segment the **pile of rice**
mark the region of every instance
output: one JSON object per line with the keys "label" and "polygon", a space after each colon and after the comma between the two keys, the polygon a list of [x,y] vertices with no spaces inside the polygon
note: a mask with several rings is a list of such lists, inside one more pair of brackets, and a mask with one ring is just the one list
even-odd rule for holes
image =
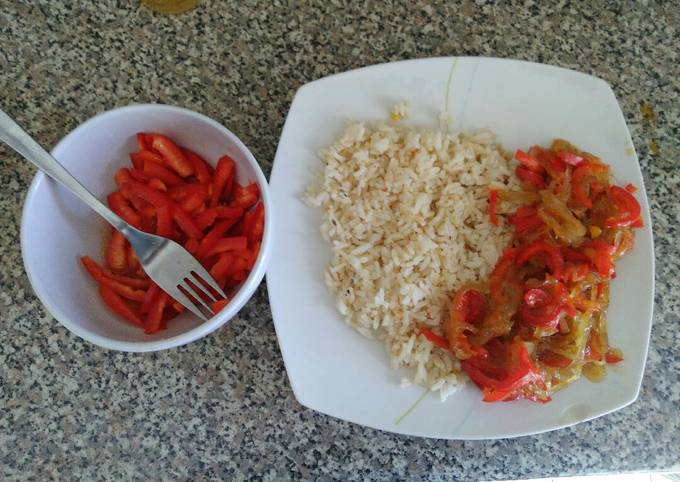
{"label": "pile of rice", "polygon": [[325,272],[325,281],[336,297],[338,309],[349,324],[366,337],[379,339],[385,343],[393,367],[408,366],[410,375],[402,384],[417,383],[439,392],[443,401],[464,379],[458,362],[451,353],[435,346],[418,333],[423,324],[441,335],[440,322],[448,317],[451,292],[465,282],[485,281],[503,249],[511,240],[511,230],[503,223],[497,227],[490,225],[487,202],[489,185],[515,188],[508,154],[502,150],[490,131],[469,134],[403,127],[395,123],[407,114],[401,104],[392,113],[392,123],[352,123],[334,144],[321,153],[325,172],[305,195],[307,201],[323,210],[322,234],[332,247],[333,257]]}

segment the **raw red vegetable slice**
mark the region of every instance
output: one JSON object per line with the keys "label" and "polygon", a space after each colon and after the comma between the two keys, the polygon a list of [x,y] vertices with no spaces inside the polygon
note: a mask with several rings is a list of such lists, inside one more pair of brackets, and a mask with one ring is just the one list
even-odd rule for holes
{"label": "raw red vegetable slice", "polygon": [[211,307],[213,312],[216,314],[229,304],[229,300],[227,299],[223,299],[217,301],[213,303]]}
{"label": "raw red vegetable slice", "polygon": [[124,167],[124,168],[119,169],[116,173],[114,177],[114,180],[116,184],[119,189],[123,187],[123,186],[131,177],[130,171],[129,169]]}
{"label": "raw red vegetable slice", "polygon": [[224,252],[220,257],[213,267],[209,270],[212,277],[218,279],[228,274],[232,265],[234,261],[234,257],[232,253],[228,252]]}
{"label": "raw red vegetable slice", "polygon": [[233,180],[235,171],[235,164],[232,158],[225,155],[219,159],[217,165],[212,182],[213,186],[213,190],[210,203],[212,207],[217,206],[224,192],[226,186]]}
{"label": "raw red vegetable slice", "polygon": [[176,144],[170,139],[163,135],[154,133],[149,135],[148,138],[151,144],[151,148],[160,154],[163,158],[166,164],[178,173],[182,177],[187,177],[194,173],[193,167]]}
{"label": "raw red vegetable slice", "polygon": [[208,253],[216,244],[218,241],[236,221],[236,220],[225,219],[216,224],[201,241],[199,248],[196,254],[196,256],[200,259],[204,258]]}
{"label": "raw red vegetable slice", "polygon": [[100,284],[99,292],[102,299],[110,309],[120,316],[134,324],[142,327],[144,324],[137,314],[127,305],[123,299],[119,296],[110,288]]}
{"label": "raw red vegetable slice", "polygon": [[146,334],[152,334],[158,331],[161,327],[161,323],[164,310],[168,300],[167,295],[162,291],[160,291],[151,302],[147,316],[144,325]]}
{"label": "raw red vegetable slice", "polygon": [[129,156],[135,169],[142,171],[141,170],[143,169],[145,162],[149,161],[154,162],[162,165],[164,161],[162,156],[150,150],[145,149],[131,154]]}
{"label": "raw red vegetable slice", "polygon": [[217,218],[217,212],[215,208],[209,208],[196,216],[195,221],[197,227],[202,231],[208,228],[214,223]]}
{"label": "raw red vegetable slice", "polygon": [[162,181],[168,186],[178,186],[184,183],[183,179],[179,176],[159,163],[145,159],[143,167],[143,172],[147,174],[152,178],[156,178]]}
{"label": "raw red vegetable slice", "polygon": [[230,206],[236,207],[240,207],[244,209],[248,209],[254,205],[259,200],[259,188],[255,182],[243,187],[237,183],[234,187],[233,194],[233,199]]}
{"label": "raw red vegetable slice", "polygon": [[[191,150],[177,146],[172,140],[160,134],[148,134],[140,132],[136,136],[139,151],[130,154],[133,168],[119,168],[114,177],[119,190],[108,196],[112,209],[129,222],[144,230],[180,241],[191,253],[208,252],[203,259],[221,286],[225,288],[235,287],[247,277],[257,259],[264,227],[264,208],[261,203],[247,213],[247,224],[243,212],[258,203],[259,189],[256,183],[235,190],[236,164],[227,156],[221,158],[214,176],[211,166]],[[146,333],[153,333],[166,327],[166,321],[184,311],[184,307],[165,293],[147,277],[130,245],[119,232],[114,232],[106,245],[105,256],[107,267],[100,266],[89,257],[80,258],[88,273],[99,283],[103,299],[119,315],[145,328]],[[203,239],[207,229],[210,237],[207,241]],[[228,302],[219,302],[216,311]],[[140,313],[144,314],[146,319],[142,322]]]}
{"label": "raw red vegetable slice", "polygon": [[147,140],[146,135],[145,133],[140,132],[136,134],[136,140],[139,150],[145,150],[150,149],[150,146]]}
{"label": "raw red vegetable slice", "polygon": [[150,187],[159,191],[163,192],[167,192],[167,187],[164,182],[157,178],[153,178],[155,179],[151,179],[148,183],[149,187]]}
{"label": "raw red vegetable slice", "polygon": [[227,251],[243,251],[247,249],[248,245],[248,239],[244,236],[238,236],[234,237],[223,238],[219,239],[207,253],[207,256],[211,256],[217,254]]}
{"label": "raw red vegetable slice", "polygon": [[264,227],[264,207],[262,203],[258,203],[252,213],[248,227],[248,230],[244,233],[247,237],[249,242],[253,242],[257,240],[262,238]]}
{"label": "raw red vegetable slice", "polygon": [[127,222],[132,225],[139,228],[141,225],[142,218],[132,207],[127,200],[119,191],[112,193],[107,196],[107,201],[110,209]]}
{"label": "raw red vegetable slice", "polygon": [[120,296],[127,299],[139,302],[144,302],[145,293],[143,290],[139,290],[120,282],[106,276],[102,276],[100,283],[105,286],[111,289],[115,292]]}
{"label": "raw red vegetable slice", "polygon": [[126,245],[126,240],[121,233],[114,230],[107,246],[106,255],[107,265],[112,269],[122,271],[128,267],[128,261]]}
{"label": "raw red vegetable slice", "polygon": [[156,216],[157,220],[156,227],[156,234],[160,236],[167,237],[171,237],[173,232],[172,225],[172,218],[171,207],[167,206],[161,206],[156,209]]}
{"label": "raw red vegetable slice", "polygon": [[193,212],[200,208],[203,203],[205,199],[205,194],[200,192],[196,192],[186,197],[182,200],[180,205],[182,209],[189,213]]}
{"label": "raw red vegetable slice", "polygon": [[207,183],[211,181],[212,175],[211,173],[212,169],[205,160],[202,159],[199,155],[187,148],[181,147],[182,152],[192,165],[195,175],[197,179],[200,183]]}

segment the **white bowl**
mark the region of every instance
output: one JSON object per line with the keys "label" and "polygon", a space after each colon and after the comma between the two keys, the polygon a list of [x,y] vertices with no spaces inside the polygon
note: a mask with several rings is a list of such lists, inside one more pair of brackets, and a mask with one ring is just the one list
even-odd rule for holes
{"label": "white bowl", "polygon": [[144,104],[118,108],[98,115],[82,124],[60,141],[52,152],[53,156],[87,188],[101,199],[115,189],[113,175],[118,168],[129,164],[129,153],[137,150],[135,134],[140,131],[160,132],[196,152],[209,162],[214,163],[221,155],[229,154],[236,162],[239,182],[258,182],[265,209],[265,227],[260,253],[252,271],[225,308],[206,323],[186,312],[169,322],[166,330],[150,335],[120,319],[107,308],[99,297],[96,284],[82,267],[79,258],[85,254],[101,260],[104,245],[105,221],[68,191],[41,172],[37,173],[28,191],[24,206],[21,227],[21,244],[25,268],[35,293],[53,316],[74,334],[104,348],[134,352],[155,351],[183,345],[211,333],[231,319],[251,297],[263,278],[272,248],[272,210],[268,184],[256,160],[248,149],[232,132],[208,117],[182,108],[163,105]]}

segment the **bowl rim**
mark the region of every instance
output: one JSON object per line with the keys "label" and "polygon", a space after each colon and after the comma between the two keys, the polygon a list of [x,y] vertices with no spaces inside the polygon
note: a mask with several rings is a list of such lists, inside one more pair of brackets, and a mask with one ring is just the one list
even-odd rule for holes
{"label": "bowl rim", "polygon": [[265,219],[263,237],[258,257],[249,275],[225,309],[209,320],[186,332],[166,339],[143,341],[128,341],[116,340],[93,332],[71,321],[45,294],[39,280],[31,270],[26,247],[30,235],[26,225],[28,212],[42,185],[47,182],[55,182],[40,170],[35,174],[24,198],[20,224],[20,239],[22,259],[27,276],[34,292],[47,311],[62,325],[79,337],[103,348],[127,352],[144,352],[157,351],[184,345],[212,333],[233,318],[252,296],[263,279],[270,258],[273,239],[273,226],[271,197],[267,180],[258,162],[246,145],[232,132],[221,124],[203,114],[181,107],[163,104],[145,103],[114,108],[97,114],[79,125],[64,136],[50,152],[53,156],[82,131],[113,116],[128,115],[140,111],[170,112],[190,117],[206,123],[220,132],[244,154],[247,161],[253,168],[265,210]]}

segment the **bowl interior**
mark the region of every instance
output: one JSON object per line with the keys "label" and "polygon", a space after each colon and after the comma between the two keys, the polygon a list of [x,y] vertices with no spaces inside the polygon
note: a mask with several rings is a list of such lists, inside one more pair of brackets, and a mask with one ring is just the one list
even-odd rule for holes
{"label": "bowl interior", "polygon": [[[166,330],[150,335],[120,319],[109,311],[99,297],[96,284],[84,270],[79,260],[82,255],[89,255],[99,262],[103,261],[103,246],[110,229],[106,222],[67,190],[42,174],[38,174],[27,197],[22,224],[22,246],[27,273],[37,294],[56,318],[75,333],[100,345],[111,346],[110,341],[125,343],[151,343],[176,339],[175,346],[192,340],[180,337],[201,325],[202,321],[186,312],[173,320]],[[164,133],[180,144],[190,148],[214,165],[220,156],[228,153],[237,164],[238,179],[240,183],[256,181],[262,186],[263,177],[253,157],[234,135],[209,119],[186,110],[167,106],[148,105],[122,108],[104,113],[83,124],[62,140],[53,151],[54,157],[97,197],[104,200],[106,195],[116,189],[113,177],[118,168],[130,165],[128,154],[137,150],[135,134],[140,131]],[[220,325],[233,316],[257,287],[250,279],[246,283],[250,289],[241,303],[233,302],[212,320],[221,319]]]}

